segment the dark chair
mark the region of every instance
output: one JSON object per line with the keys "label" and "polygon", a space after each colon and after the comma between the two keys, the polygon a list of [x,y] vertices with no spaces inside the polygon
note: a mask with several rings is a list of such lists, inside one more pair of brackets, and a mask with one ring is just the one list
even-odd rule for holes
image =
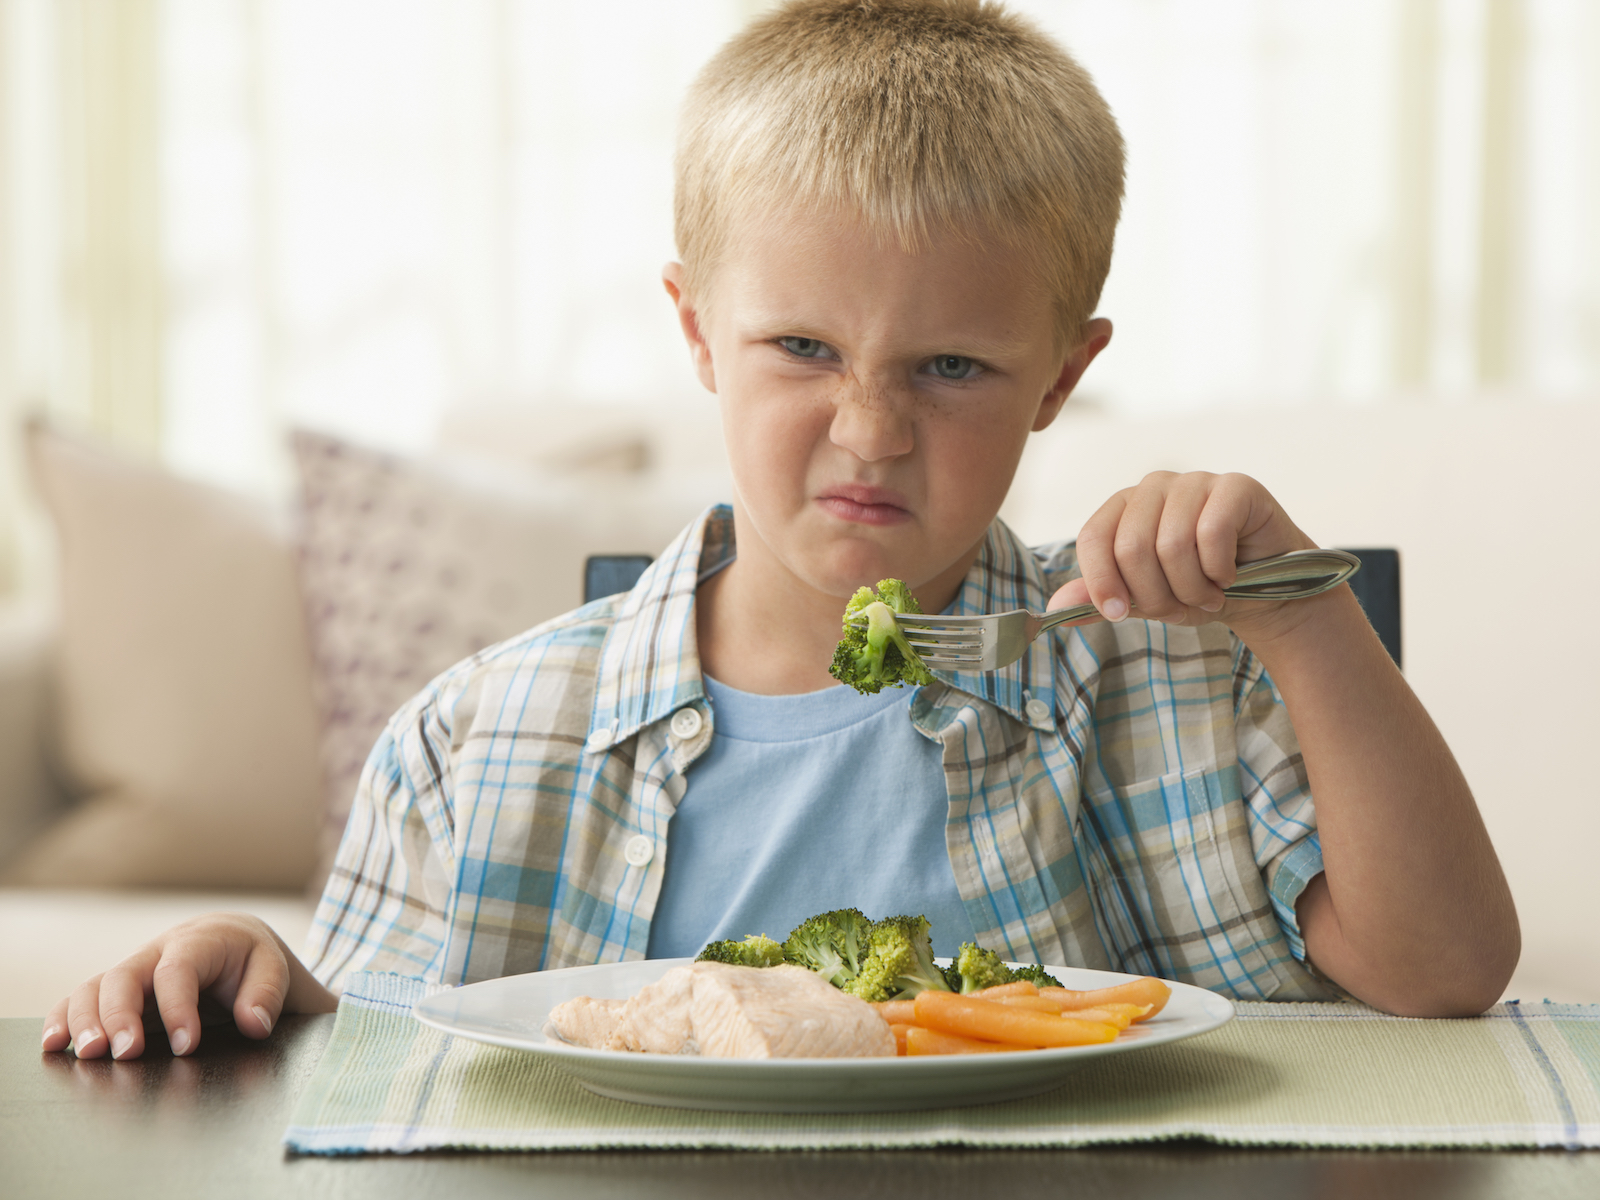
{"label": "dark chair", "polygon": [[[1362,560],[1362,567],[1350,581],[1351,588],[1385,647],[1398,666],[1402,665],[1400,610],[1400,566],[1398,550],[1371,548],[1350,550]],[[584,603],[631,589],[653,560],[649,555],[597,555],[588,557],[585,564]]]}
{"label": "dark chair", "polygon": [[583,599],[585,603],[607,596],[631,590],[653,559],[650,555],[594,555],[587,558],[585,563]]}
{"label": "dark chair", "polygon": [[1397,665],[1403,667],[1401,639],[1401,592],[1399,552],[1391,548],[1348,549],[1362,560],[1362,568],[1350,579],[1350,586],[1381,641]]}

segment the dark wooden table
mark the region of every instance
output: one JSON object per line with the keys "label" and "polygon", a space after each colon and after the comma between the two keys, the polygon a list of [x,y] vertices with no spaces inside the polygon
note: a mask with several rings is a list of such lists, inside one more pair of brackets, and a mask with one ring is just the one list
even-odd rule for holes
{"label": "dark wooden table", "polygon": [[578,1200],[647,1197],[651,1200],[887,1196],[1004,1200],[1038,1197],[1225,1200],[1490,1198],[1600,1198],[1600,1152],[1349,1152],[1237,1151],[1190,1143],[1072,1151],[698,1152],[431,1154],[346,1158],[294,1157],[279,1144],[296,1097],[314,1069],[334,1018],[288,1017],[268,1043],[252,1043],[225,1027],[207,1028],[200,1051],[188,1060],[157,1053],[135,1063],[78,1062],[68,1054],[41,1054],[38,1020],[0,1020],[0,1194],[11,1200],[50,1198],[316,1197],[453,1200],[463,1197]]}

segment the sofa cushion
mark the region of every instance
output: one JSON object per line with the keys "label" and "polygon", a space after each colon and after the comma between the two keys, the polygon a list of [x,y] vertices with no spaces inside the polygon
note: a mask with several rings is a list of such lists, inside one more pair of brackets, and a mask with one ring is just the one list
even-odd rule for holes
{"label": "sofa cushion", "polygon": [[497,467],[476,459],[411,461],[323,434],[299,430],[291,440],[301,488],[301,586],[308,615],[321,713],[326,803],[323,856],[330,863],[364,763],[390,715],[434,677],[465,657],[580,605],[584,559],[591,554],[657,554],[704,506],[726,497],[723,475],[566,471]]}
{"label": "sofa cushion", "polygon": [[31,840],[37,832],[58,810],[62,801],[49,760],[47,735],[54,652],[53,616],[46,616],[39,606],[30,604],[0,607],[0,862],[4,862]]}
{"label": "sofa cushion", "polygon": [[56,687],[56,727],[62,766],[80,803],[21,852],[8,870],[7,882],[69,886],[158,885],[276,888],[303,886],[314,864],[320,785],[309,651],[295,580],[293,547],[285,520],[266,506],[123,459],[78,439],[36,428],[29,438],[33,475],[58,533],[60,625]]}

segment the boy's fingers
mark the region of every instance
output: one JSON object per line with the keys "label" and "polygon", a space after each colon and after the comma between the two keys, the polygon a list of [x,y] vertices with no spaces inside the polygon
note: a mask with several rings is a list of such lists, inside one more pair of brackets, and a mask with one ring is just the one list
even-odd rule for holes
{"label": "boy's fingers", "polygon": [[1077,559],[1087,597],[1107,620],[1118,621],[1127,616],[1129,611],[1129,591],[1117,565],[1115,546],[1118,526],[1126,506],[1126,493],[1119,493],[1104,504],[1082,528],[1077,539]]}
{"label": "boy's fingers", "polygon": [[1207,575],[1203,565],[1199,541],[1199,525],[1209,497],[1210,476],[1197,473],[1180,477],[1171,488],[1160,513],[1155,541],[1156,552],[1167,587],[1176,600],[1188,608],[1211,612],[1220,611],[1226,599],[1221,590]]}
{"label": "boy's fingers", "polygon": [[107,1053],[108,1043],[100,1023],[98,997],[101,976],[97,975],[74,989],[68,1001],[67,1024],[73,1049],[79,1059],[97,1058]]}
{"label": "boy's fingers", "polygon": [[1167,497],[1165,475],[1153,475],[1132,492],[1116,531],[1114,546],[1117,568],[1129,589],[1129,602],[1144,618],[1159,620],[1181,619],[1187,615],[1186,608],[1173,594],[1157,551],[1157,540]]}
{"label": "boy's fingers", "polygon": [[69,998],[63,998],[53,1006],[44,1021],[41,1045],[41,1050],[49,1052],[57,1052],[65,1049],[71,1040],[67,1017],[68,1012]]}
{"label": "boy's fingers", "polygon": [[233,1013],[236,1025],[247,1037],[264,1038],[270,1034],[281,1014],[289,985],[288,965],[275,945],[258,943],[247,960],[233,1007]]}
{"label": "boy's fingers", "polygon": [[157,1004],[173,1055],[181,1056],[191,1053],[199,1045],[201,1025],[198,1004],[201,981],[192,956],[183,953],[183,942],[168,943],[153,971],[153,984]]}
{"label": "boy's fingers", "polygon": [[[1092,602],[1088,586],[1082,579],[1073,579],[1054,592],[1046,604],[1046,611],[1054,611]],[[1091,617],[1084,620],[1091,623],[1098,618]],[[1073,622],[1069,624],[1077,624],[1080,622]]]}
{"label": "boy's fingers", "polygon": [[1257,522],[1256,500],[1265,493],[1254,480],[1240,474],[1228,474],[1217,477],[1198,523],[1197,534],[1202,563],[1207,575],[1220,587],[1232,586],[1237,577],[1240,534]]}
{"label": "boy's fingers", "polygon": [[150,967],[137,955],[104,974],[101,978],[98,1001],[100,1022],[112,1057],[119,1060],[138,1057],[145,1049],[145,1034],[142,1020],[145,994],[150,985]]}

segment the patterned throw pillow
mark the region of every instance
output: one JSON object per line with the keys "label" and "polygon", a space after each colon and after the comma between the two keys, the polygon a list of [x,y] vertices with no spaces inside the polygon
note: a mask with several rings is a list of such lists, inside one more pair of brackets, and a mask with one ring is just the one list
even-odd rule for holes
{"label": "patterned throw pillow", "polygon": [[300,579],[312,644],[322,723],[322,755],[327,788],[322,860],[331,863],[366,757],[389,717],[432,678],[476,651],[575,607],[581,602],[584,559],[590,554],[656,554],[705,506],[723,497],[720,478],[657,479],[516,471],[481,463],[407,460],[318,433],[297,431],[292,440],[302,505]]}

